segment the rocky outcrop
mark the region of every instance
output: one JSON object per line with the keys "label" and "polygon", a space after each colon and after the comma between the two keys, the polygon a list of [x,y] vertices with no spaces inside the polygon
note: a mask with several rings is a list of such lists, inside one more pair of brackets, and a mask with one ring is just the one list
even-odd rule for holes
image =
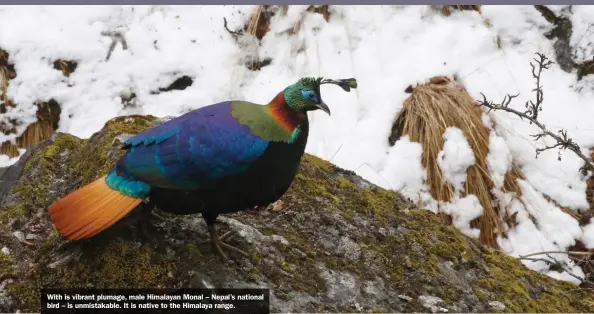
{"label": "rocky outcrop", "polygon": [[220,232],[234,230],[238,233],[228,242],[250,253],[250,258],[230,255],[234,260],[228,264],[222,264],[209,245],[205,225],[200,216],[175,217],[161,212],[164,219],[157,223],[151,239],[141,237],[137,227],[137,210],[98,236],[81,242],[66,242],[52,226],[46,207],[56,199],[104,174],[123,153],[119,148],[124,139],[163,121],[150,116],[117,117],[89,139],[80,139],[68,134],[57,133],[30,150],[13,166],[0,170],[0,312],[39,312],[39,287],[268,287],[271,292],[271,311],[276,312],[494,312],[592,312],[593,297],[569,283],[558,281],[529,270],[516,260],[482,246],[451,227],[443,225],[437,215],[419,209],[396,193],[384,190],[347,171],[310,155],[304,158],[301,170],[291,188],[282,198],[284,205],[280,211],[233,214],[220,218]]}

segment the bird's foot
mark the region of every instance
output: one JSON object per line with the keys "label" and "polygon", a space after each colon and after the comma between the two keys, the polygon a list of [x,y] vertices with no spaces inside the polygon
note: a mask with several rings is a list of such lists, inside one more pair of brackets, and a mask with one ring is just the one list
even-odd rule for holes
{"label": "bird's foot", "polygon": [[217,233],[215,225],[209,225],[208,228],[210,236],[210,240],[215,250],[222,260],[226,263],[229,259],[223,251],[223,248],[230,251],[237,253],[246,257],[249,257],[249,254],[237,248],[222,241],[222,240],[230,235],[232,232],[232,230],[222,235],[224,236],[219,237]]}
{"label": "bird's foot", "polygon": [[[233,235],[234,231],[229,231],[223,234],[224,235],[219,236],[219,240],[221,241],[225,241],[224,240],[232,235]],[[210,239],[208,240],[206,240],[199,243],[201,244],[212,243],[212,240]]]}

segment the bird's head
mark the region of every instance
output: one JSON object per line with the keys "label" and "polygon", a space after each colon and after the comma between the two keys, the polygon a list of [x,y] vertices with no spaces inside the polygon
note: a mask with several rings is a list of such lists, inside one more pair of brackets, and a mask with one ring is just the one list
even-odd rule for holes
{"label": "bird's head", "polygon": [[334,84],[339,86],[348,92],[353,88],[357,88],[357,83],[354,78],[337,80],[333,80],[320,78],[306,77],[300,79],[295,83],[287,87],[284,91],[286,103],[293,109],[298,112],[306,112],[320,109],[330,115],[330,109],[324,102],[321,97],[320,88],[320,84]]}

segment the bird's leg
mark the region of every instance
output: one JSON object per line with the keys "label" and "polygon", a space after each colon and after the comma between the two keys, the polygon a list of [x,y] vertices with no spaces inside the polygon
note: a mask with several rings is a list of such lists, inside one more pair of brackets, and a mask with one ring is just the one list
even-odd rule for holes
{"label": "bird's leg", "polygon": [[153,212],[154,206],[151,204],[149,204],[142,206],[139,219],[139,229],[142,235],[146,239],[150,239],[151,237],[150,235],[151,233],[149,229],[154,229],[155,227],[151,220],[155,219],[159,221],[164,219],[162,217],[158,216]]}
{"label": "bird's leg", "polygon": [[[210,240],[213,246],[217,253],[224,261],[228,261],[227,255],[223,252],[223,248],[240,254],[246,257],[249,257],[249,254],[233,246],[223,242],[218,235],[217,230],[215,225],[216,217],[211,216],[202,214],[206,222],[208,231],[210,236]],[[232,232],[230,231],[223,235],[223,238],[227,236]]]}
{"label": "bird's leg", "polygon": [[[223,234],[224,235],[219,236],[219,240],[222,241],[223,241],[234,233],[232,232],[234,231],[230,230]],[[211,242],[210,238],[209,240],[204,241],[200,242],[200,244],[204,244],[208,242]]]}

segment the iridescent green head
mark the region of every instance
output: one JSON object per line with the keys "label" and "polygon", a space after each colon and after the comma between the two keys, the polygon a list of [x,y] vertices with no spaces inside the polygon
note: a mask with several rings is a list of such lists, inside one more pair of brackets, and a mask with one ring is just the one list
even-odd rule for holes
{"label": "iridescent green head", "polygon": [[321,97],[320,88],[320,84],[334,84],[339,86],[348,92],[353,88],[357,88],[357,83],[354,78],[338,80],[332,80],[320,78],[306,77],[300,79],[294,84],[287,87],[284,91],[286,103],[293,109],[298,112],[305,112],[319,109],[330,115],[330,109],[323,101]]}

